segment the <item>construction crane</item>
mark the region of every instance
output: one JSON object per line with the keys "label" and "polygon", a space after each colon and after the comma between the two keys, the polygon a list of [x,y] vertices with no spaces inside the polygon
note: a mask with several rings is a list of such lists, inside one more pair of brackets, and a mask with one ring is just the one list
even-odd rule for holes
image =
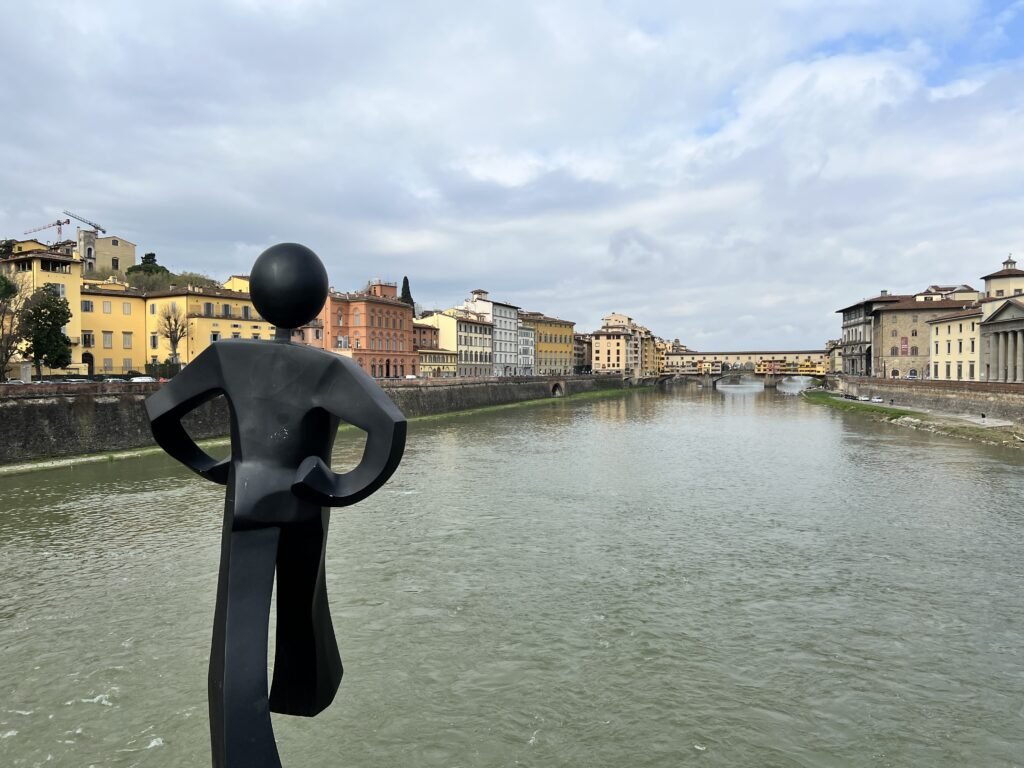
{"label": "construction crane", "polygon": [[49,228],[56,227],[58,235],[58,242],[63,240],[62,226],[70,224],[70,219],[65,219],[63,220],[59,219],[54,222],[25,231],[24,234],[29,234],[41,231]]}
{"label": "construction crane", "polygon": [[77,215],[70,211],[64,209],[63,213],[77,220],[86,224],[104,234],[106,233],[106,230],[99,225],[82,217]]}

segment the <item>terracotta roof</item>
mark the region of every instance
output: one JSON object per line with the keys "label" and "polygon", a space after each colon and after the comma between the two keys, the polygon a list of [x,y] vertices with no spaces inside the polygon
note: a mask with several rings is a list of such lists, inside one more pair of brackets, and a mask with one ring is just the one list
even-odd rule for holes
{"label": "terracotta roof", "polygon": [[145,294],[149,298],[164,298],[184,296],[188,295],[218,298],[230,298],[240,300],[250,300],[250,294],[245,292],[234,291],[222,288],[212,288],[193,286],[183,286],[179,288],[157,291]]}
{"label": "terracotta roof", "polygon": [[1024,277],[1024,270],[1016,269],[1017,268],[1007,269],[1005,268],[998,271],[981,277],[981,279],[986,280],[1005,277]]}
{"label": "terracotta roof", "polygon": [[982,315],[982,310],[980,306],[964,311],[950,314],[931,319],[926,321],[928,323],[938,323],[945,322],[950,320],[968,317],[978,316]]}
{"label": "terracotta roof", "polygon": [[330,292],[329,299],[336,301],[366,301],[391,305],[395,306],[406,307],[412,312],[414,308],[397,298],[379,296],[363,292]]}
{"label": "terracotta roof", "polygon": [[973,302],[958,300],[918,301],[912,297],[901,297],[900,302],[887,304],[885,306],[876,308],[872,311],[926,311],[938,309],[965,309],[970,306]]}
{"label": "terracotta roof", "polygon": [[893,302],[914,297],[911,295],[890,295],[882,296],[880,295],[872,298],[866,298],[840,309],[836,310],[837,313],[842,312],[857,306],[874,302]]}
{"label": "terracotta roof", "polygon": [[565,320],[544,315],[543,313],[520,310],[519,314],[521,318],[528,320],[540,322],[548,322],[571,325],[575,325],[576,324],[572,321]]}
{"label": "terracotta roof", "polygon": [[117,289],[109,288],[99,285],[91,285],[83,284],[80,292],[83,294],[113,296],[113,297],[122,296],[144,298],[148,295],[139,289],[131,288]]}

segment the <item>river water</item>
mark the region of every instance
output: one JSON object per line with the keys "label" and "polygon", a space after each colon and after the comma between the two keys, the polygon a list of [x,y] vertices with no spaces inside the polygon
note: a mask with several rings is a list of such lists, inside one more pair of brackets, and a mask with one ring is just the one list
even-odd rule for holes
{"label": "river water", "polygon": [[[904,429],[807,403],[798,397],[740,387],[727,393],[698,390],[636,391],[614,398],[569,400],[412,422],[405,460],[390,484],[364,503],[333,514],[327,567],[332,614],[347,671],[337,700],[317,719],[274,716],[284,766],[398,767],[556,766],[1011,766],[1024,764],[1024,456]],[[219,550],[221,490],[156,455],[0,479],[0,766],[209,766],[206,673]],[[353,433],[340,434],[335,467],[354,463],[360,449]]]}

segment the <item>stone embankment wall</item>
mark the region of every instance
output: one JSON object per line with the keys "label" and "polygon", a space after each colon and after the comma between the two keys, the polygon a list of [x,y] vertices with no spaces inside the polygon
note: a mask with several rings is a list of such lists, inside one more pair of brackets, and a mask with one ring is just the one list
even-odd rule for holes
{"label": "stone embankment wall", "polygon": [[[50,458],[132,449],[154,444],[143,404],[146,397],[159,388],[158,384],[99,383],[91,384],[0,386],[0,465]],[[384,388],[407,417],[430,415],[598,390],[621,388],[624,382],[617,377],[571,376],[560,378],[522,378],[502,380],[404,380],[385,383]],[[228,409],[222,397],[202,405],[185,419],[185,426],[195,440],[223,436],[229,432]]]}
{"label": "stone embankment wall", "polygon": [[861,377],[834,377],[834,389],[856,396],[863,395],[882,397],[888,405],[890,400],[899,406],[956,414],[968,414],[977,416],[983,413],[987,416],[1024,423],[1024,384],[987,383],[937,380],[915,381]]}

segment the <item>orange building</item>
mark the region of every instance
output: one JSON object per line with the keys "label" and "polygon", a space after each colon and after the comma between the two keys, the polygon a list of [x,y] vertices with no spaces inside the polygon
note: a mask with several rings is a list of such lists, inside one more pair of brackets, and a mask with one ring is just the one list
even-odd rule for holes
{"label": "orange building", "polygon": [[[319,317],[308,330],[314,331],[304,339],[306,343],[352,358],[373,378],[396,378],[418,374],[419,355],[414,346],[414,308],[398,300],[397,284],[373,279],[364,291],[348,293],[331,292]],[[315,333],[321,327],[322,333]]]}

